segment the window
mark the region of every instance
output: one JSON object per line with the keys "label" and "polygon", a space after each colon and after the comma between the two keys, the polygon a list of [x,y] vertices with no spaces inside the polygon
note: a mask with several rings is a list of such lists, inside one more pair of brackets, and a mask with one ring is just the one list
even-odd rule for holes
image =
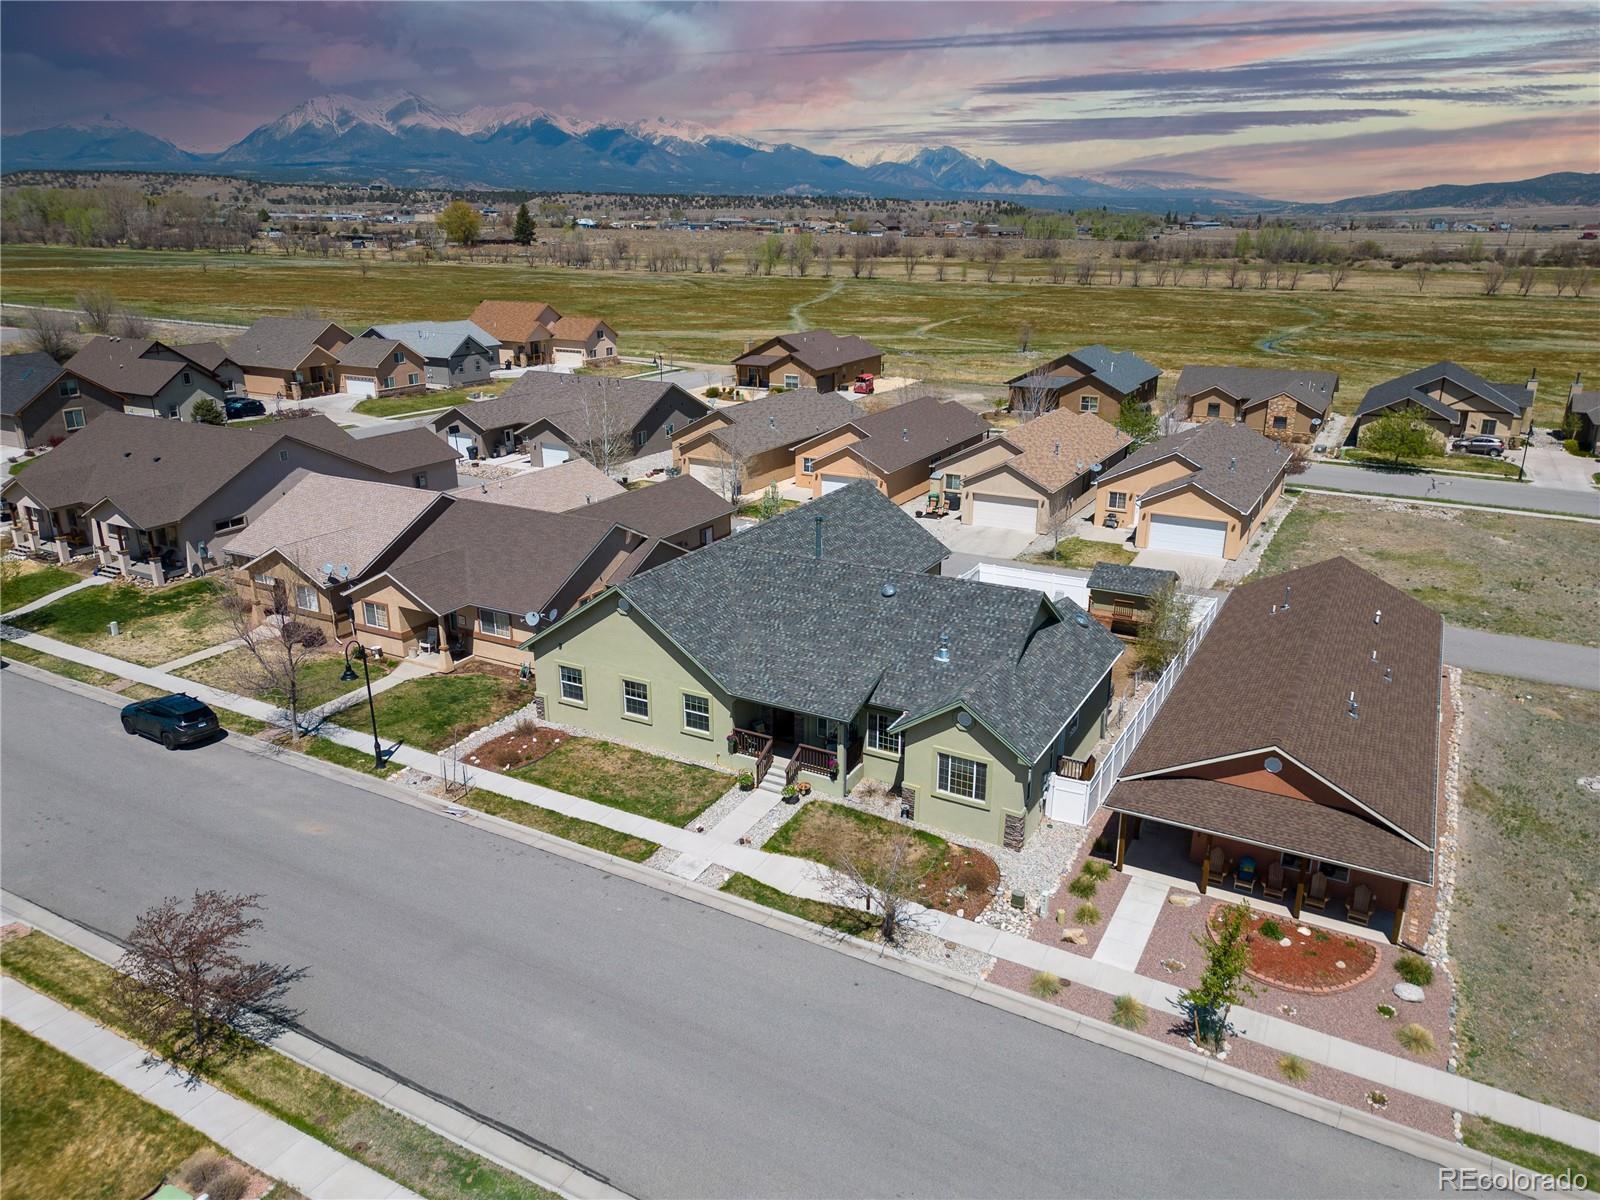
{"label": "window", "polygon": [[[454,423],[448,426],[447,432],[450,434],[454,434],[459,435],[461,431],[459,424]],[[413,383],[414,381],[414,375],[413,377]]]}
{"label": "window", "polygon": [[299,609],[306,611],[320,611],[318,594],[315,588],[305,585],[296,585],[295,592],[295,606]]}
{"label": "window", "polygon": [[946,474],[943,483],[943,490],[947,492],[955,492],[961,490],[963,482],[963,477],[958,474]]}
{"label": "window", "polygon": [[[414,372],[408,374],[408,385],[414,386],[418,384],[419,380],[419,375]],[[459,432],[458,428],[452,426],[452,432]]]}
{"label": "window", "polygon": [[1492,435],[1496,433],[1498,425],[1496,419],[1483,419],[1481,423],[1480,433],[1483,435]]}
{"label": "window", "polygon": [[239,515],[234,517],[214,522],[214,531],[220,533],[242,528],[246,523],[245,515]]}
{"label": "window", "polygon": [[393,354],[392,361],[396,364],[401,364],[405,362],[405,357],[403,352],[397,350]]}
{"label": "window", "polygon": [[70,377],[66,377],[61,380],[58,391],[61,396],[70,398],[80,395],[80,385],[77,379]]}
{"label": "window", "polygon": [[1111,491],[1108,495],[1108,508],[1112,510],[1123,510],[1127,508],[1128,495],[1126,492],[1116,491]]}
{"label": "window", "polygon": [[425,489],[428,485],[428,477],[426,472],[419,472],[414,477],[414,486],[420,489]]}
{"label": "window", "polygon": [[1283,431],[1287,429],[1288,423],[1286,416],[1275,416],[1272,421],[1272,427],[1274,430]]}
{"label": "window", "polygon": [[387,606],[382,604],[365,600],[362,604],[362,624],[372,628],[384,630],[389,629]]}
{"label": "window", "polygon": [[81,429],[86,425],[84,410],[80,408],[71,408],[63,411],[63,419],[65,428],[69,431]]}
{"label": "window", "polygon": [[902,748],[902,735],[898,733],[890,733],[889,728],[896,718],[892,714],[873,712],[869,712],[867,720],[867,744],[870,749],[898,755]]}
{"label": "window", "polygon": [[1317,870],[1334,882],[1345,883],[1349,882],[1349,869],[1341,865],[1324,862],[1318,862]]}
{"label": "window", "polygon": [[394,376],[385,377],[383,385],[386,390],[394,388],[395,385]]}
{"label": "window", "polygon": [[511,627],[510,618],[508,613],[485,609],[480,609],[478,614],[480,630],[487,635],[505,638],[509,638],[511,634]]}
{"label": "window", "polygon": [[1079,397],[1080,408],[1080,412],[1087,413],[1098,413],[1098,397],[1091,395],[1084,395]]}
{"label": "window", "polygon": [[582,705],[585,701],[585,689],[583,672],[580,668],[565,666],[559,668],[560,694],[563,701]]}
{"label": "window", "polygon": [[635,431],[634,438],[636,447],[641,448],[646,444],[649,435],[647,430],[641,428]]}
{"label": "window", "polygon": [[938,754],[938,789],[944,793],[977,801],[984,801],[986,797],[986,765],[975,761],[942,753]]}
{"label": "window", "polygon": [[1215,418],[1220,417],[1221,411],[1221,406],[1219,402],[1209,402],[1206,407],[1206,416],[1209,418]]}
{"label": "window", "polygon": [[592,346],[586,349],[586,357],[595,357],[596,353],[595,348]]}
{"label": "window", "polygon": [[254,583],[264,586],[271,587],[275,586],[277,581],[271,574],[263,573],[253,573],[251,577]]}
{"label": "window", "polygon": [[648,684],[624,679],[623,683],[624,703],[624,716],[647,721],[650,715],[650,706]]}
{"label": "window", "polygon": [[182,384],[186,386],[191,385],[191,373],[186,371],[182,373]]}
{"label": "window", "polygon": [[784,375],[784,387],[789,389],[798,388],[800,384],[800,378],[798,374],[792,373],[788,373]]}
{"label": "window", "polygon": [[711,545],[714,539],[714,528],[711,526],[706,526],[700,530],[700,546],[707,546]]}
{"label": "window", "polygon": [[675,426],[673,422],[667,422],[665,426],[665,433],[669,439],[674,433]]}
{"label": "window", "polygon": [[683,699],[683,715],[684,727],[687,731],[709,733],[711,729],[710,700],[706,697],[684,693]]}
{"label": "window", "polygon": [[285,462],[289,462],[289,452],[285,449],[280,449],[278,456],[280,461]]}
{"label": "window", "polygon": [[814,473],[815,467],[815,459],[812,457],[802,457],[802,472],[806,474]]}

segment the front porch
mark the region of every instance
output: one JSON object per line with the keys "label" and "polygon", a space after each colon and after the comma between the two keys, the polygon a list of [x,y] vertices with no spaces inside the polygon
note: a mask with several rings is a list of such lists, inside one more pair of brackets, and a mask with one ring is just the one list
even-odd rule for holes
{"label": "front porch", "polygon": [[125,578],[159,587],[172,580],[184,576],[190,569],[189,556],[179,537],[176,525],[150,530],[143,530],[113,519],[95,520],[95,553],[99,562],[98,573],[119,575]]}
{"label": "front porch", "polygon": [[1228,900],[1246,898],[1256,910],[1297,922],[1371,940],[1398,944],[1413,886],[1408,882],[1329,862],[1310,860],[1246,842],[1211,835],[1118,812],[1107,825],[1110,861],[1117,870],[1170,887],[1197,890]]}
{"label": "front porch", "polygon": [[[749,761],[758,787],[772,767],[780,763],[785,774],[784,786],[794,784],[803,773],[815,780],[827,780],[830,792],[846,796],[862,762],[862,744],[853,725],[782,708],[736,701],[732,710],[734,726],[728,737],[729,754]],[[839,747],[841,729],[844,733],[845,753],[841,761]]]}

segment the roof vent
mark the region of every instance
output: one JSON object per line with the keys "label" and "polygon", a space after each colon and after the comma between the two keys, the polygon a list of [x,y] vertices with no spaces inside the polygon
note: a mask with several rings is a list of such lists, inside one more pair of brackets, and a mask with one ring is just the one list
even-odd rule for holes
{"label": "roof vent", "polygon": [[1086,615],[1081,612],[1077,612],[1074,617],[1075,623],[1082,628],[1087,628],[1089,625],[1089,621]]}
{"label": "roof vent", "polygon": [[1230,459],[1229,468],[1230,473],[1236,471],[1237,467],[1237,463],[1236,456]]}
{"label": "roof vent", "polygon": [[940,634],[939,643],[934,654],[934,661],[938,663],[950,663],[950,636],[947,630]]}
{"label": "roof vent", "polygon": [[1375,613],[1373,620],[1375,625],[1380,624],[1381,622],[1382,612],[1379,608]]}
{"label": "roof vent", "polygon": [[897,590],[894,584],[890,582],[885,582],[880,589],[880,595],[885,598],[892,598],[897,594]]}
{"label": "roof vent", "polygon": [[822,552],[823,538],[823,523],[826,516],[820,512],[815,515],[814,557],[820,561]]}
{"label": "roof vent", "polygon": [[1371,652],[1370,660],[1373,664],[1377,664],[1378,652],[1375,647]]}
{"label": "roof vent", "polygon": [[902,427],[902,440],[908,442],[909,442],[909,429],[906,427]]}
{"label": "roof vent", "polygon": [[768,419],[769,423],[769,427],[775,430],[776,426],[775,417],[769,413]]}
{"label": "roof vent", "polygon": [[1291,600],[1292,586],[1285,584],[1283,598],[1281,605],[1281,610],[1285,611],[1289,610]]}
{"label": "roof vent", "polygon": [[1349,694],[1347,702],[1347,715],[1353,719],[1359,719],[1359,706],[1356,700],[1356,693],[1352,690]]}
{"label": "roof vent", "polygon": [[1393,683],[1393,667],[1385,667],[1384,683]]}
{"label": "roof vent", "polygon": [[1061,451],[1061,445],[1059,441],[1054,443],[1054,455],[1059,458]]}

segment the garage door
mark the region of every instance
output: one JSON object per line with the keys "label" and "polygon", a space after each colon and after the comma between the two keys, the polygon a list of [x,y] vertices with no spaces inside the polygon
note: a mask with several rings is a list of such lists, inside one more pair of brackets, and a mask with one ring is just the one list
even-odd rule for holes
{"label": "garage door", "polygon": [[568,461],[570,456],[568,449],[565,447],[540,444],[540,454],[541,466],[548,467],[561,464]]}
{"label": "garage door", "polygon": [[346,392],[351,395],[361,397],[376,397],[378,393],[376,377],[364,377],[346,376],[344,381]]}
{"label": "garage door", "polygon": [[713,464],[701,464],[691,462],[688,467],[691,477],[714,491],[721,492],[725,486],[729,472],[719,465]]}
{"label": "garage door", "polygon": [[553,362],[571,365],[582,365],[586,360],[584,349],[556,348],[553,353]]}
{"label": "garage door", "polygon": [[821,494],[825,495],[838,490],[856,481],[855,477],[824,474],[821,477]]}
{"label": "garage door", "polygon": [[463,456],[469,458],[476,458],[476,443],[474,438],[469,435],[457,434],[451,434],[447,439],[450,445]]}
{"label": "garage door", "polygon": [[1151,514],[1148,541],[1148,549],[1224,557],[1227,522]]}
{"label": "garage door", "polygon": [[1037,529],[1037,504],[1031,500],[978,494],[972,497],[973,524],[1031,532]]}

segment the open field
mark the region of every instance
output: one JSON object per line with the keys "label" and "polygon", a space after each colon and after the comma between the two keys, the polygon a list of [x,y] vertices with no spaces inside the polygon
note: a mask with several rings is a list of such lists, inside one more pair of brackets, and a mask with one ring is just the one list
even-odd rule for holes
{"label": "open field", "polygon": [[1459,1018],[1464,1072],[1484,1082],[1599,1118],[1600,1095],[1595,1086],[1592,1030],[1600,1023],[1600,961],[1595,954],[1595,930],[1600,924],[1600,812],[1592,786],[1600,764],[1600,694],[1468,673],[1463,682],[1461,865],[1450,937],[1462,1002]]}
{"label": "open field", "polygon": [[[962,282],[958,266],[940,283],[924,263],[919,278],[907,282],[896,260],[880,260],[878,279],[851,278],[847,263],[830,278],[650,272],[499,264],[364,262],[240,255],[13,246],[4,249],[5,302],[71,306],[77,293],[93,286],[149,314],[239,323],[309,305],[351,326],[410,318],[464,318],[482,298],[543,298],[564,311],[604,315],[618,327],[625,354],[667,353],[689,361],[726,362],[751,339],[802,326],[826,327],[875,339],[891,352],[885,371],[943,381],[997,384],[1037,363],[1044,355],[1098,340],[1142,354],[1174,375],[1185,363],[1293,364],[1342,372],[1337,408],[1351,412],[1370,384],[1444,357],[1463,362],[1492,380],[1522,380],[1535,366],[1543,383],[1537,413],[1542,423],[1557,416],[1574,371],[1600,376],[1600,345],[1592,336],[1600,299],[1557,299],[1545,289],[1529,297],[1432,286],[1420,295],[1389,269],[1354,272],[1344,290],[1331,293],[1318,275],[1304,276],[1298,290],[1224,290],[1220,271],[1202,288],[1199,270],[1190,269],[1182,287],[1054,285],[1026,274],[984,283],[981,264]],[[1030,325],[1034,354],[1018,353],[1018,333]]]}
{"label": "open field", "polygon": [[1495,632],[1591,646],[1600,645],[1600,598],[1593,585],[1593,564],[1600,560],[1600,524],[1478,511],[1464,507],[1415,505],[1393,500],[1370,500],[1322,494],[1303,494],[1278,530],[1253,579],[1342,555],[1439,611],[1447,622]]}

